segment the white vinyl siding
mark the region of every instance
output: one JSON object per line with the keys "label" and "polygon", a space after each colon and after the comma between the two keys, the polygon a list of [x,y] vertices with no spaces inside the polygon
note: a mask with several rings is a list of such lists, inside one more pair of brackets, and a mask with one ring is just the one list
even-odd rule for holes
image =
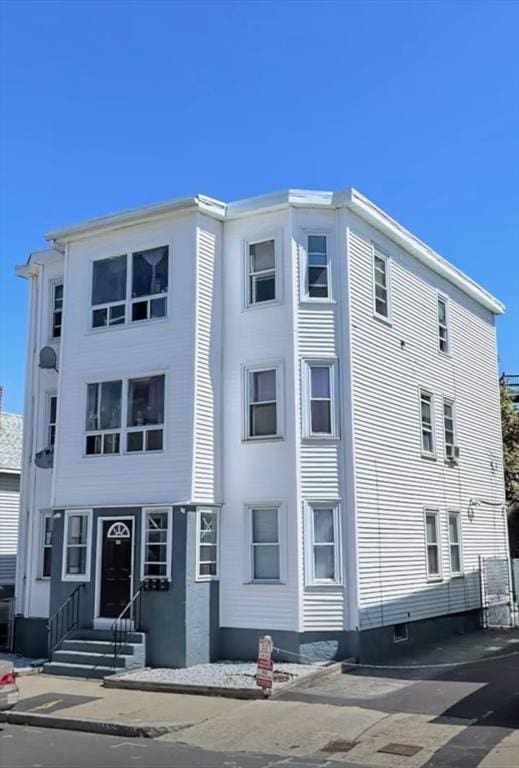
{"label": "white vinyl siding", "polygon": [[65,510],[64,516],[63,558],[62,563],[62,581],[86,582],[90,581],[92,526],[92,509],[87,510]]}
{"label": "white vinyl siding", "polygon": [[16,563],[18,539],[20,494],[19,495],[20,479],[18,474],[0,473],[0,585],[10,585],[15,583]]}
{"label": "white vinyl siding", "polygon": [[425,510],[425,531],[426,553],[426,564],[427,578],[430,580],[436,580],[441,579],[441,558],[440,535],[440,519],[438,510]]}
{"label": "white vinyl siding", "polygon": [[144,507],[142,511],[141,568],[141,578],[162,578],[171,580],[172,553],[172,507]]}
{"label": "white vinyl siding", "polygon": [[245,307],[275,303],[279,298],[279,275],[277,251],[279,247],[275,237],[260,240],[248,241],[246,245],[246,298]]}

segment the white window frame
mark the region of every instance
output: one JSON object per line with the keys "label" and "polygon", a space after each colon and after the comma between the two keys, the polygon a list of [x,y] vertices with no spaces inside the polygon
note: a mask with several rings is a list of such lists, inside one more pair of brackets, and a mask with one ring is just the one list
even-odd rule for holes
{"label": "white window frame", "polygon": [[[331,255],[335,250],[335,242],[333,229],[318,227],[300,229],[299,240],[299,252],[300,290],[300,303],[321,304],[327,304],[334,303],[333,259]],[[310,236],[322,236],[326,237],[327,259],[328,297],[313,297],[309,295],[309,264],[308,241]]]}
{"label": "white window frame", "polygon": [[[301,374],[302,382],[302,420],[303,438],[313,440],[334,440],[338,439],[340,435],[339,428],[339,403],[338,399],[339,387],[339,379],[338,362],[337,358],[303,358]],[[331,433],[312,433],[311,405],[311,367],[325,367],[329,368],[330,385],[330,409]]]}
{"label": "white window frame", "polygon": [[[134,249],[108,255],[104,254],[92,259],[90,263],[90,278],[88,312],[88,323],[87,328],[89,333],[97,333],[140,325],[144,323],[165,321],[169,319],[172,278],[172,243],[162,243],[151,245],[146,245],[139,249]],[[145,251],[158,249],[159,248],[168,248],[168,290],[164,293],[132,298],[133,260],[133,254]],[[94,263],[118,256],[126,256],[126,280],[125,295],[123,299],[111,302],[93,305],[92,299]],[[151,299],[166,298],[166,312],[164,316],[155,318],[150,317],[140,320],[132,320],[132,308],[134,303],[147,301],[149,315]],[[124,322],[93,327],[93,310],[98,309],[107,309],[109,317],[110,308],[125,305]]]}
{"label": "white window frame", "polygon": [[[464,572],[463,554],[462,535],[462,520],[461,513],[457,510],[449,509],[447,512],[448,536],[449,544],[449,562],[450,572],[452,577],[458,577],[463,576]],[[452,555],[451,548],[457,545],[459,552],[460,570],[456,571],[453,569],[452,560]],[[457,543],[451,540],[451,532],[450,523],[451,517],[456,517],[456,524],[458,539]]]}
{"label": "white window frame", "polygon": [[[141,580],[148,579],[165,579],[170,582],[172,581],[172,553],[173,531],[173,520],[172,507],[164,506],[159,506],[155,507],[142,507],[141,532],[140,569],[140,576]],[[151,514],[167,512],[167,529],[168,533],[166,541],[166,576],[146,575],[145,568],[146,563],[145,558],[147,542],[146,543],[147,521],[147,517]]]}
{"label": "white window frame", "polygon": [[[442,555],[441,540],[441,526],[440,513],[437,508],[424,508],[424,523],[425,556],[426,576],[428,582],[441,581],[443,578]],[[429,563],[428,550],[429,546],[436,546],[437,548],[439,573],[430,573],[429,568]],[[429,542],[427,536],[427,516],[434,516],[436,529],[436,542]]]}
{"label": "white window frame", "polygon": [[[284,503],[279,501],[260,501],[262,502],[250,503],[245,504],[245,530],[246,572],[244,578],[245,584],[272,586],[286,585],[287,581],[287,537],[286,508]],[[253,527],[252,523],[253,517],[253,510],[259,510],[262,509],[277,509],[279,566],[279,579],[254,579],[254,567],[253,546],[259,546],[253,543]]]}
{"label": "white window frame", "polygon": [[[45,549],[50,547],[51,551],[54,544],[48,545],[45,544],[45,536],[46,520],[49,519],[53,520],[54,516],[52,510],[42,510],[40,516],[40,534],[39,541],[40,539],[39,557],[38,578],[42,580],[50,580],[51,575],[47,576],[43,574],[44,562],[44,557]],[[54,529],[52,533],[54,537]],[[53,523],[53,529],[54,527],[54,521]]]}
{"label": "white window frame", "polygon": [[[71,509],[64,511],[63,541],[62,554],[62,581],[66,581],[80,583],[88,583],[91,579],[92,522],[93,509]],[[68,544],[67,544],[69,524],[69,519],[74,516],[84,516],[87,520],[87,534],[86,549],[85,574],[67,574],[66,569]]]}
{"label": "white window frame", "polygon": [[[437,297],[437,316],[438,338],[438,350],[443,355],[450,356],[450,312],[449,299],[444,295],[438,292]],[[440,323],[439,307],[441,301],[445,307],[445,323]],[[445,335],[446,349],[442,351],[441,346],[442,339],[441,334],[441,329],[445,329]]]}
{"label": "white window frame", "polygon": [[[243,308],[247,310],[264,308],[281,304],[283,299],[283,269],[282,246],[282,234],[278,232],[266,231],[243,241],[243,285],[242,289],[243,303]],[[251,294],[250,285],[250,281],[252,273],[250,267],[250,246],[265,242],[270,240],[274,240],[274,263],[275,295],[274,299],[261,302],[252,302],[250,299]]]}
{"label": "white window frame", "polygon": [[[220,542],[220,514],[218,508],[208,507],[201,507],[196,509],[196,572],[195,581],[215,581],[219,579]],[[216,522],[216,542],[214,545],[210,544],[203,544],[201,541],[201,520],[202,514],[210,514],[215,516]],[[216,574],[200,574],[200,568],[201,563],[213,561],[201,561],[200,556],[200,550],[201,546],[215,546],[215,554]]]}
{"label": "white window frame", "polygon": [[[456,410],[456,405],[455,400],[451,398],[443,397],[442,402],[442,423],[443,429],[444,451],[446,461],[451,462],[457,461],[457,458],[455,454],[457,445]],[[447,433],[445,409],[446,404],[451,407],[452,417],[451,416],[452,424],[453,441],[452,444],[447,443]],[[452,452],[449,456],[449,446],[452,446]]]}
{"label": "white window frame", "polygon": [[[339,586],[343,584],[342,544],[341,505],[336,499],[329,501],[311,501],[305,502],[305,573],[307,586]],[[335,579],[318,579],[315,575],[314,547],[320,545],[315,543],[314,526],[314,511],[320,509],[331,509],[333,513],[334,541],[334,565]]]}
{"label": "white window frame", "polygon": [[[125,455],[130,456],[155,455],[164,453],[166,449],[167,390],[168,382],[167,372],[163,370],[146,373],[135,373],[121,379],[111,379],[99,381],[86,381],[85,386],[85,406],[84,411],[86,415],[86,406],[88,395],[88,385],[108,383],[115,381],[122,381],[121,400],[121,426],[117,428],[104,430],[87,430],[85,425],[83,435],[83,457],[89,459],[112,457]],[[164,418],[162,424],[151,425],[144,425],[133,427],[128,427],[129,381],[157,377],[164,376],[164,395],[163,410]],[[127,435],[132,432],[155,430],[162,429],[162,448],[157,450],[127,451]],[[86,436],[91,435],[101,435],[103,440],[105,434],[111,435],[119,433],[119,452],[109,453],[97,453],[87,454],[86,449]],[[145,437],[143,437],[143,445],[145,445]]]}
{"label": "white window frame", "polygon": [[[392,260],[390,256],[375,243],[372,243],[371,271],[372,289],[373,315],[375,318],[389,325],[392,325],[392,297],[391,286]],[[385,262],[386,292],[387,316],[378,312],[376,306],[376,257]]]}
{"label": "white window frame", "polygon": [[[57,410],[58,408],[57,391],[49,391],[47,393],[45,414],[46,414],[45,422],[46,436],[46,447],[51,448],[54,446],[56,438],[57,428]],[[52,403],[54,397],[56,401],[56,420],[53,422],[51,421]],[[54,427],[54,441],[51,441],[50,436],[52,427]]]}
{"label": "white window frame", "polygon": [[[435,423],[435,413],[434,394],[429,390],[425,388],[420,388],[419,393],[419,426],[420,446],[422,458],[436,459],[436,446]],[[423,433],[424,429],[424,423],[422,415],[422,398],[425,397],[430,398],[431,416],[431,428],[430,430],[432,446],[432,451],[428,451],[424,447]]]}
{"label": "white window frame", "polygon": [[[283,361],[278,360],[262,363],[246,365],[242,366],[242,400],[243,404],[242,423],[242,438],[244,442],[258,442],[284,439],[284,366]],[[276,434],[270,435],[251,435],[250,408],[250,378],[251,374],[263,371],[271,371],[276,370]]]}
{"label": "white window frame", "polygon": [[[63,318],[64,286],[64,282],[63,278],[57,278],[50,281],[50,318],[49,339],[55,343],[59,343],[63,332]],[[60,311],[55,308],[55,291],[58,286],[62,286],[63,290],[62,307]],[[61,313],[60,336],[54,336],[54,321],[55,313],[59,311]]]}

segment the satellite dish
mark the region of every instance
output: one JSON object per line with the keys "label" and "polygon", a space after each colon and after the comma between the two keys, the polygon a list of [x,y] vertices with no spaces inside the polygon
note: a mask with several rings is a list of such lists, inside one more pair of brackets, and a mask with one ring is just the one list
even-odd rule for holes
{"label": "satellite dish", "polygon": [[47,469],[51,468],[53,465],[53,456],[54,452],[53,448],[47,448],[40,451],[35,454],[34,459],[35,464],[38,468]]}
{"label": "satellite dish", "polygon": [[39,355],[39,367],[42,369],[49,369],[57,371],[56,362],[57,364],[57,358],[55,350],[50,346],[45,346],[41,348]]}

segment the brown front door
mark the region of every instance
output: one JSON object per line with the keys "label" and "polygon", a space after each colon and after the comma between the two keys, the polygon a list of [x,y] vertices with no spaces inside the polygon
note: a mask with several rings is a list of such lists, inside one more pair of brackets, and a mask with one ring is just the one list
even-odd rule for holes
{"label": "brown front door", "polygon": [[102,538],[101,579],[100,602],[100,617],[117,618],[126,606],[131,598],[131,590],[132,582],[131,578],[133,531],[133,520],[127,520],[110,519],[103,521]]}

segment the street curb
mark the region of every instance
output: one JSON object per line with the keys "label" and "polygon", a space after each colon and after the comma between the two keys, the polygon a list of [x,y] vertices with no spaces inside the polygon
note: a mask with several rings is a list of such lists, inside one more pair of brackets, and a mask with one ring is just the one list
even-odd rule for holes
{"label": "street curb", "polygon": [[189,727],[192,723],[163,724],[135,725],[106,721],[102,721],[80,718],[69,718],[25,712],[7,711],[0,713],[0,723],[77,731],[128,738],[155,738],[162,735]]}
{"label": "street curb", "polygon": [[346,669],[348,661],[353,661],[353,657],[343,662],[332,663],[289,682],[281,684],[275,687],[270,695],[266,697],[261,688],[231,688],[215,686],[207,686],[150,681],[143,681],[126,679],[120,675],[113,675],[105,677],[103,681],[103,687],[110,688],[182,694],[216,696],[230,698],[254,700],[263,699],[275,699],[290,690],[305,686],[317,679],[342,672]]}

